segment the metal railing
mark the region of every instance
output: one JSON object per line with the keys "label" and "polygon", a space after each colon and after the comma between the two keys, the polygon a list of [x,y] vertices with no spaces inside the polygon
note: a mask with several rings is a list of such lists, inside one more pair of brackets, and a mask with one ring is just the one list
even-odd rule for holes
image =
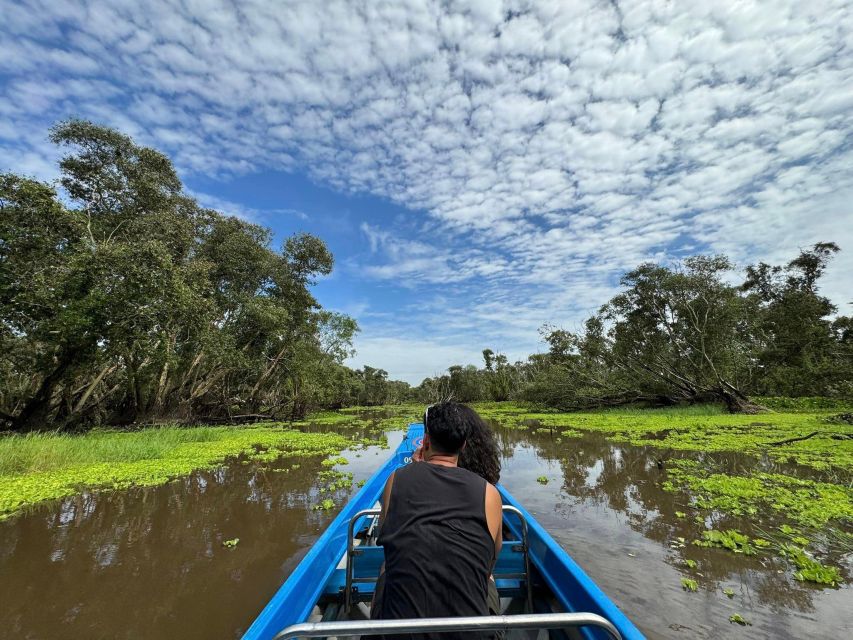
{"label": "metal railing", "polygon": [[354,542],[354,526],[363,516],[378,516],[382,513],[380,508],[373,508],[359,511],[350,519],[348,526],[348,535],[346,557],[345,584],[345,611],[350,612],[352,605],[352,589],[354,566],[354,556],[356,552]]}
{"label": "metal railing", "polygon": [[[359,511],[350,519],[348,526],[348,539],[346,555],[345,584],[345,594],[344,611],[349,612],[352,606],[352,592],[353,582],[360,580],[354,578],[354,556],[358,554],[358,550],[354,543],[354,526],[363,516],[378,516],[382,513],[380,508],[372,508]],[[526,520],[521,511],[512,505],[503,505],[502,510],[503,514],[513,514],[519,519],[521,526],[521,542],[524,565],[524,573],[523,578],[526,591],[526,603],[528,612],[533,612],[532,593],[532,582],[530,570],[528,536],[528,528]],[[498,574],[495,578],[501,578]]]}
{"label": "metal railing", "polygon": [[526,599],[527,611],[533,613],[532,580],[529,559],[528,528],[527,522],[521,511],[512,505],[502,505],[502,514],[511,513],[517,516],[521,524],[522,542],[522,549],[524,565],[524,579],[526,591]]}
{"label": "metal railing", "polygon": [[468,617],[389,620],[346,621],[311,623],[301,623],[289,626],[276,635],[274,640],[290,640],[296,638],[312,638],[338,636],[385,635],[405,633],[479,631],[560,629],[593,626],[604,630],[612,640],[621,640],[621,636],[617,629],[606,619],[596,614],[588,613],[553,613],[551,614],[529,614],[505,616],[480,616]]}

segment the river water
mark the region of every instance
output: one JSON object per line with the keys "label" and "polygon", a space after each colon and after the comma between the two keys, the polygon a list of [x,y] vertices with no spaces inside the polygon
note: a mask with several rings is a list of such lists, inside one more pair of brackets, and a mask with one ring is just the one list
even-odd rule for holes
{"label": "river water", "polygon": [[[86,494],[44,506],[0,524],[0,638],[238,638],[333,518],[352,490],[342,489],[333,494],[338,507],[325,511],[312,508],[321,501],[320,460],[301,460],[299,468],[284,472],[236,463],[212,472],[200,472],[159,487]],[[853,638],[853,588],[821,588],[795,582],[777,561],[738,556],[723,550],[678,545],[677,538],[696,538],[695,524],[675,517],[680,496],[660,490],[661,473],[653,450],[610,443],[597,433],[558,442],[551,434],[496,428],[504,457],[502,481],[649,638]],[[365,479],[383,462],[389,451],[376,447],[345,453],[355,481]],[[700,591],[691,594],[680,587],[681,576],[697,578]],[[717,528],[739,527],[747,531],[751,523],[731,518],[715,524]],[[848,586],[853,572],[850,557],[840,559]],[[753,624],[743,628],[728,621],[737,612]],[[403,434],[393,431],[387,435],[392,450]],[[698,568],[689,572],[683,568],[684,559],[696,560]],[[234,549],[224,548],[222,541],[240,537]],[[734,589],[733,599],[723,594],[723,587]],[[290,460],[281,462],[281,469],[292,467]],[[547,484],[536,482],[544,474]]]}

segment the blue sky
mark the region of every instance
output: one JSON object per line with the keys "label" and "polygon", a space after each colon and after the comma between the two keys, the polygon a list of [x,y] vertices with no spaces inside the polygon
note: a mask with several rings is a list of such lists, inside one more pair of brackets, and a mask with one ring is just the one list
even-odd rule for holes
{"label": "blue sky", "polygon": [[452,364],[477,363],[485,346],[519,358],[541,347],[537,331],[546,321],[572,329],[616,291],[619,274],[644,260],[669,260],[700,251],[726,252],[741,266],[756,260],[783,261],[814,241],[835,240],[843,250],[825,278],[824,291],[850,314],[853,231],[853,17],[849,0],[736,2],[468,1],[445,3],[428,0],[293,2],[194,0],[79,2],[0,0],[0,167],[54,180],[57,152],[46,142],[47,127],[59,119],[77,115],[116,127],[171,155],[187,187],[204,204],[270,226],[279,240],[300,229],[324,238],[336,256],[336,272],[316,287],[322,304],[353,315],[361,325],[354,365],[372,364],[414,384]]}

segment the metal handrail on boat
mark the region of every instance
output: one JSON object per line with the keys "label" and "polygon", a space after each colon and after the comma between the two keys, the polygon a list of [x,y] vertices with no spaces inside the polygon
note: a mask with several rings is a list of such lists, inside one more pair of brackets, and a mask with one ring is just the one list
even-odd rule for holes
{"label": "metal handrail on boat", "polygon": [[586,613],[552,613],[550,614],[529,614],[515,615],[389,620],[346,621],[311,623],[301,623],[289,626],[275,636],[273,640],[289,640],[302,637],[309,638],[338,636],[385,635],[404,633],[441,632],[460,631],[490,631],[524,629],[530,630],[572,628],[587,626],[595,626],[607,632],[612,640],[621,640],[621,635],[612,623],[598,614]]}
{"label": "metal handrail on boat", "polygon": [[[354,530],[356,523],[364,516],[378,516],[382,513],[380,508],[372,508],[358,511],[350,520],[348,526],[348,538],[346,556],[345,583],[345,611],[350,612],[352,605],[352,590],[354,567],[354,562],[353,558],[356,552],[354,541]],[[503,514],[511,513],[517,517],[521,524],[522,541],[521,539],[524,567],[524,579],[526,590],[526,601],[528,612],[533,612],[532,595],[532,583],[529,562],[528,529],[527,522],[521,511],[512,505],[502,505]]]}
{"label": "metal handrail on boat", "polygon": [[345,611],[350,612],[352,605],[353,560],[354,552],[354,528],[356,523],[364,516],[378,516],[382,513],[380,508],[372,508],[358,511],[350,520],[348,526],[348,534],[346,556],[345,585]]}
{"label": "metal handrail on boat", "polygon": [[526,599],[527,609],[529,613],[533,613],[532,581],[529,562],[528,527],[526,519],[521,511],[512,505],[502,505],[502,513],[511,513],[517,516],[521,524],[522,540],[522,549],[524,565],[524,576],[526,591]]}

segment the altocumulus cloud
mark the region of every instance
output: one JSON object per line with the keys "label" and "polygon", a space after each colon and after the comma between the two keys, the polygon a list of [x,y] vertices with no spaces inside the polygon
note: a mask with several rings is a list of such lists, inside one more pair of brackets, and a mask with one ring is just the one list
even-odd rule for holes
{"label": "altocumulus cloud", "polygon": [[[816,240],[836,240],[845,250],[828,277],[827,290],[839,304],[850,298],[844,274],[853,271],[853,150],[853,17],[849,0],[734,2],[432,1],[299,2],[15,2],[3,0],[0,30],[0,153],[36,176],[49,174],[53,152],[44,143],[44,127],[71,112],[107,122],[168,151],[183,171],[224,176],[268,168],[305,171],[318,181],[347,192],[368,192],[426,213],[423,238],[440,238],[441,250],[425,239],[395,238],[393,230],[362,226],[365,241],[373,250],[360,272],[373,279],[404,279],[411,288],[449,281],[462,304],[445,314],[441,327],[521,344],[541,320],[575,320],[611,293],[617,273],[646,258],[665,259],[703,250],[726,251],[739,260],[782,259]],[[521,306],[529,311],[522,320],[506,310]]]}

